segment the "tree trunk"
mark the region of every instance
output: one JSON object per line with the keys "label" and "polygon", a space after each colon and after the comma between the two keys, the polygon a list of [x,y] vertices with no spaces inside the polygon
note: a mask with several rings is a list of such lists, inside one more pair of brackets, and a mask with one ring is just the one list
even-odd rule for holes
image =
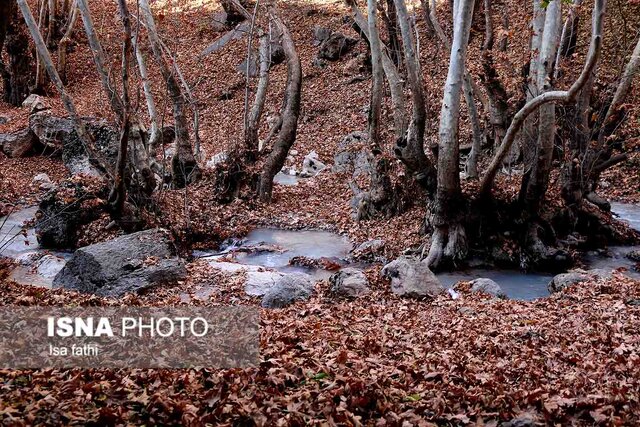
{"label": "tree trunk", "polygon": [[259,137],[258,132],[266,98],[269,81],[270,51],[269,34],[260,34],[259,39],[259,55],[260,59],[259,76],[254,103],[247,117],[247,121],[245,129],[245,144],[246,156],[249,161],[255,161],[259,150]]}
{"label": "tree trunk", "polygon": [[414,48],[407,9],[404,0],[395,0],[395,5],[402,37],[404,49],[404,58],[407,71],[407,77],[411,90],[413,107],[412,112],[412,118],[406,135],[395,143],[394,152],[412,174],[420,185],[432,194],[436,185],[435,168],[424,152],[424,136],[426,117],[425,97],[419,64]]}
{"label": "tree trunk", "polygon": [[62,80],[66,85],[67,81],[67,55],[78,14],[77,0],[73,0],[71,9],[69,15],[67,27],[58,47],[58,72]]}
{"label": "tree trunk", "polygon": [[89,44],[92,52],[95,65],[99,76],[113,112],[116,116],[121,124],[124,122],[124,114],[122,102],[108,73],[104,51],[96,33],[91,14],[87,0],[77,0],[78,7],[80,12]]}
{"label": "tree trunk", "polygon": [[148,35],[153,53],[167,86],[173,105],[173,110],[175,129],[176,152],[172,160],[173,185],[179,188],[185,187],[189,183],[193,182],[200,177],[200,171],[195,158],[190,142],[188,124],[185,111],[185,99],[179,84],[175,77],[164,56],[163,51],[162,44],[157,31],[152,13],[147,0],[140,0],[140,9],[147,26]]}
{"label": "tree trunk", "polygon": [[15,106],[20,106],[29,94],[29,85],[31,73],[28,35],[22,26],[16,16],[15,9],[10,5],[2,7],[6,10],[7,16],[3,18],[7,20],[5,33],[3,42],[6,46],[8,61],[7,67],[0,67],[4,84],[4,101]]}
{"label": "tree trunk", "polygon": [[274,11],[270,10],[271,17],[282,34],[282,44],[287,61],[287,84],[285,90],[285,103],[282,115],[282,125],[277,139],[271,152],[265,161],[260,178],[259,189],[259,199],[264,202],[270,202],[272,198],[273,182],[274,176],[281,170],[290,149],[295,141],[296,137],[301,102],[302,80],[301,63],[289,31],[280,18]]}
{"label": "tree trunk", "polygon": [[[538,139],[535,151],[534,160],[530,174],[526,174],[523,178],[521,190],[521,199],[523,203],[523,209],[524,219],[528,225],[528,231],[525,236],[525,248],[531,261],[535,263],[547,256],[546,251],[538,235],[540,211],[548,186],[551,167],[556,129],[556,112],[554,102],[540,106],[539,113]],[[539,68],[537,72],[537,88],[542,93],[552,90],[553,80],[554,62],[559,44],[562,21],[561,6],[561,0],[552,0],[547,7],[545,23],[538,64]]]}
{"label": "tree trunk", "polygon": [[384,21],[387,23],[387,30],[389,41],[389,49],[391,53],[391,58],[396,67],[399,67],[401,63],[401,58],[400,54],[401,50],[398,34],[398,19],[402,20],[404,18],[399,17],[396,9],[396,5],[394,5],[394,0],[386,0],[387,6],[387,20]]}
{"label": "tree trunk", "polygon": [[483,50],[492,50],[494,41],[494,36],[492,16],[492,0],[484,0],[484,5],[485,27],[485,37],[483,45]]}
{"label": "tree trunk", "polygon": [[[404,138],[407,128],[407,123],[405,107],[405,97],[403,89],[403,82],[397,69],[392,60],[386,52],[386,50],[382,50],[381,55],[382,66],[389,85],[393,108],[394,130],[394,135],[397,141]],[[364,34],[368,41],[370,36],[368,29],[368,23],[358,8],[355,2],[348,0],[348,3],[351,7],[353,14],[354,20]]]}
{"label": "tree trunk", "polygon": [[[538,80],[537,74],[540,68],[538,62],[539,60],[546,15],[546,9],[541,6],[540,0],[533,0],[533,9],[532,32],[530,44],[530,52],[529,71],[527,84],[525,88],[527,102],[539,95]],[[521,146],[524,165],[532,165],[534,161],[537,139],[537,127],[539,114],[536,110],[531,116],[526,119],[520,137],[519,145]]]}
{"label": "tree trunk", "polygon": [[162,168],[155,162],[157,149],[160,143],[162,136],[160,129],[155,101],[152,90],[151,83],[148,76],[148,72],[145,59],[140,48],[139,34],[136,35],[133,40],[139,72],[142,83],[145,99],[150,120],[150,133],[148,145],[148,153],[151,160],[153,169],[158,173],[162,173]]}
{"label": "tree trunk", "polygon": [[66,91],[64,85],[61,80],[40,32],[37,24],[28,5],[27,0],[17,0],[17,3],[22,13],[39,55],[41,58],[51,80],[60,94],[63,104],[74,124],[75,129],[79,139],[87,152],[91,160],[97,162],[102,169],[109,173],[106,163],[102,155],[95,150],[93,140],[86,130],[83,122],[80,118],[78,114],[72,99]]}
{"label": "tree trunk", "polygon": [[437,190],[432,221],[430,221],[434,229],[431,245],[426,262],[433,267],[437,267],[444,262],[457,262],[466,258],[467,248],[466,233],[461,222],[461,215],[464,211],[459,174],[459,142],[458,138],[461,92],[464,85],[465,63],[475,0],[457,0],[455,4],[454,33],[451,49],[449,69],[445,86],[440,118],[437,179]]}
{"label": "tree trunk", "polygon": [[489,197],[492,189],[494,180],[502,161],[509,151],[523,125],[527,118],[541,106],[548,103],[555,102],[567,103],[573,101],[585,85],[598,62],[602,43],[602,32],[603,20],[606,7],[606,0],[595,0],[593,16],[593,23],[591,43],[584,67],[579,77],[567,91],[552,91],[541,94],[526,103],[515,115],[506,133],[504,138],[482,180],[480,190],[480,197],[485,198]]}

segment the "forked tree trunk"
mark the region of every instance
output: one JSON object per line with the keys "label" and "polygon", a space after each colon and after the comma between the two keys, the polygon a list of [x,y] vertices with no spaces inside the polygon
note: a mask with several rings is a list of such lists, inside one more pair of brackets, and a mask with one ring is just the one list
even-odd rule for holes
{"label": "forked tree trunk", "polygon": [[454,4],[454,33],[451,49],[449,69],[445,86],[440,118],[437,181],[437,189],[432,218],[430,222],[434,230],[430,249],[426,261],[429,266],[436,267],[445,262],[455,263],[466,258],[468,244],[461,216],[464,212],[459,173],[459,142],[458,138],[460,101],[464,80],[466,55],[474,8],[475,0],[457,0]]}
{"label": "forked tree trunk", "polygon": [[526,103],[515,115],[500,146],[497,151],[482,180],[480,188],[480,198],[490,197],[491,192],[496,175],[503,160],[509,151],[524,123],[529,116],[538,110],[540,106],[553,102],[567,103],[573,101],[585,85],[598,62],[601,50],[603,21],[606,8],[606,0],[594,0],[593,23],[590,49],[583,69],[579,77],[567,91],[552,91],[541,94]]}
{"label": "forked tree trunk", "polygon": [[[478,177],[477,165],[482,143],[483,133],[481,128],[479,115],[475,101],[476,90],[474,90],[474,85],[472,77],[465,66],[463,88],[470,121],[472,129],[472,149],[466,163],[466,172],[468,177],[474,179]],[[438,37],[445,46],[447,50],[451,50],[451,43],[440,25],[435,12],[435,1],[433,4],[431,20],[435,32]],[[485,3],[485,8],[488,6]]]}
{"label": "forked tree trunk", "polygon": [[412,100],[412,117],[405,137],[395,142],[394,152],[412,174],[418,183],[432,194],[435,189],[436,179],[434,166],[424,152],[424,137],[426,118],[426,111],[425,98],[419,63],[415,53],[408,13],[404,0],[395,0],[395,5],[402,37],[404,50],[404,60],[407,71],[407,79],[410,85]]}
{"label": "forked tree trunk", "polygon": [[200,177],[200,171],[194,155],[189,136],[189,130],[185,108],[185,100],[180,85],[165,58],[163,52],[162,44],[158,34],[148,0],[140,0],[140,7],[143,18],[146,24],[151,47],[153,53],[162,75],[167,85],[168,91],[172,101],[175,128],[176,152],[172,160],[172,167],[173,183],[177,188],[181,188],[194,181]]}
{"label": "forked tree trunk", "polygon": [[295,141],[296,137],[301,102],[302,80],[301,63],[289,31],[280,18],[274,11],[270,9],[270,14],[274,22],[282,34],[282,44],[287,62],[287,84],[285,90],[285,102],[282,115],[282,124],[276,141],[271,152],[266,159],[261,173],[259,185],[259,199],[264,202],[270,202],[272,198],[273,179],[283,166],[289,151]]}
{"label": "forked tree trunk", "polygon": [[[405,104],[405,97],[403,89],[403,81],[397,69],[392,60],[384,49],[381,53],[382,66],[389,85],[390,92],[393,109],[394,133],[396,140],[400,140],[405,137],[408,121],[406,117]],[[370,37],[367,20],[362,14],[354,1],[346,0],[351,7],[354,19],[356,23],[370,43]]]}

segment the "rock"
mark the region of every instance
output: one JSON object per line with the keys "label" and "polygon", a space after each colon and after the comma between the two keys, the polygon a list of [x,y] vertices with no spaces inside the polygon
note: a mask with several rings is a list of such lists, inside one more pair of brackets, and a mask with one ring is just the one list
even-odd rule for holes
{"label": "rock", "polygon": [[308,275],[295,273],[285,275],[279,279],[275,284],[263,297],[261,305],[265,308],[284,308],[298,301],[306,300],[310,298],[313,292],[313,283]]}
{"label": "rock", "polygon": [[302,172],[301,170],[300,176],[305,177],[311,177],[316,175],[327,167],[324,163],[319,160],[318,155],[314,150],[304,157]]}
{"label": "rock", "polygon": [[[361,74],[367,71],[367,65],[368,57],[366,53],[362,53],[351,59],[346,63],[343,69],[343,74],[346,76],[361,76]],[[362,81],[366,78],[362,77]],[[353,84],[353,78],[351,82]]]}
{"label": "rock", "polygon": [[470,282],[471,286],[471,292],[478,293],[484,293],[492,296],[498,298],[505,299],[506,295],[503,291],[499,284],[492,280],[487,278],[479,278]]}
{"label": "rock", "polygon": [[391,288],[392,292],[400,296],[404,296],[414,298],[428,297],[433,298],[445,291],[444,287],[435,275],[428,267],[426,263],[420,261],[416,258],[402,256],[383,267],[381,272],[382,276],[391,280]]}
{"label": "rock", "polygon": [[364,132],[357,131],[346,135],[338,145],[338,151],[334,158],[334,164],[331,170],[336,173],[346,173],[353,174],[354,178],[363,174],[369,174],[372,170],[372,163],[373,159],[369,150],[364,147],[369,137]]}
{"label": "rock", "polygon": [[33,178],[32,183],[38,185],[38,189],[47,191],[51,190],[55,188],[55,184],[51,181],[50,177],[45,173],[40,173]]}
{"label": "rock", "polygon": [[20,158],[25,157],[37,151],[39,144],[38,138],[36,136],[29,128],[25,128],[25,129],[10,133],[4,134],[0,134],[0,150],[10,158]]}
{"label": "rock", "polygon": [[[91,176],[103,176],[102,172],[90,162],[85,148],[76,133],[73,121],[68,118],[55,117],[45,111],[33,114],[29,118],[29,127],[36,136],[42,146],[50,150],[57,150],[62,149],[62,160],[66,167],[73,175],[80,174]],[[96,148],[100,151],[107,163],[107,167],[114,167],[116,162],[119,139],[119,131],[114,127],[109,125],[106,121],[89,118],[82,118],[88,133],[93,137]]]}
{"label": "rock", "polygon": [[250,271],[246,273],[245,291],[248,295],[255,296],[263,296],[271,290],[281,278],[286,275],[283,273],[272,271]]}
{"label": "rock", "polygon": [[229,158],[228,154],[226,152],[222,152],[212,156],[212,157],[206,164],[206,168],[213,169],[218,165],[227,161]]}
{"label": "rock", "polygon": [[119,237],[113,240],[84,247],[77,250],[62,270],[55,278],[53,283],[55,288],[62,288],[109,297],[118,297],[130,292],[138,292],[155,286],[173,284],[185,278],[187,273],[183,262],[174,255],[167,231],[159,229],[151,229]]}
{"label": "rock", "polygon": [[41,96],[35,94],[31,94],[22,102],[22,107],[28,108],[31,114],[33,114],[45,110],[49,110],[50,106],[46,102]]}
{"label": "rock", "polygon": [[8,123],[10,120],[9,118],[4,116],[0,116],[0,125],[4,125]]}
{"label": "rock", "polygon": [[635,250],[626,254],[626,258],[630,259],[632,261],[636,262],[640,262],[640,250]]}
{"label": "rock", "polygon": [[66,259],[50,254],[48,254],[41,257],[35,264],[35,269],[38,275],[50,280],[53,280],[58,273],[62,270],[66,263]]}
{"label": "rock", "polygon": [[333,31],[329,28],[317,26],[313,28],[313,34],[314,46],[319,46],[319,45],[330,37]]}
{"label": "rock", "polygon": [[349,52],[358,41],[357,39],[350,38],[341,33],[333,33],[321,43],[318,53],[318,58],[333,61],[340,59],[345,54]]}
{"label": "rock", "polygon": [[354,260],[368,262],[384,262],[386,261],[383,255],[385,245],[385,241],[380,239],[375,239],[364,242],[360,245],[351,252],[351,258]]}
{"label": "rock", "polygon": [[75,247],[78,237],[78,232],[81,225],[87,224],[97,219],[101,213],[101,209],[96,209],[96,205],[91,203],[82,203],[92,201],[85,188],[68,183],[47,193],[40,203],[36,215],[35,232],[38,241],[43,248],[54,249],[69,249]]}
{"label": "rock", "polygon": [[370,293],[369,283],[368,279],[362,271],[352,268],[345,268],[331,276],[329,280],[332,286],[330,291],[335,295],[345,297],[356,297]]}
{"label": "rock", "polygon": [[575,284],[594,279],[604,279],[611,278],[612,276],[611,272],[601,269],[585,270],[577,269],[569,272],[557,275],[550,281],[547,287],[550,293],[555,293]]}

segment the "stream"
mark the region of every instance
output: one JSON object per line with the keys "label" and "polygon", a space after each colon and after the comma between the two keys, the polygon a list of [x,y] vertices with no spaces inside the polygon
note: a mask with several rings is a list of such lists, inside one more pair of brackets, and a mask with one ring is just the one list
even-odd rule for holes
{"label": "stream", "polygon": [[[307,265],[305,261],[319,260],[325,264],[331,264],[334,269],[340,266],[349,266],[357,268],[367,268],[365,264],[349,264],[347,260],[353,246],[347,238],[332,232],[316,230],[292,230],[262,228],[251,231],[244,239],[234,239],[227,242],[217,251],[194,251],[193,257],[207,260],[213,267],[232,274],[242,270],[260,274],[269,269],[282,273],[299,272],[311,275],[314,280],[326,280],[334,273],[319,265]],[[33,228],[22,229],[35,215],[38,208],[32,207],[18,211],[0,219],[0,255],[17,260],[19,265],[11,274],[12,279],[21,284],[50,287],[55,276],[62,268],[72,253],[48,251],[40,249]],[[489,278],[498,283],[510,299],[531,300],[550,295],[547,286],[553,275],[546,273],[524,273],[520,271],[475,268],[456,272],[444,272],[437,275],[445,287],[451,287],[460,281],[467,281],[479,278]],[[640,246],[610,247],[604,255],[600,252],[589,252],[582,258],[587,267],[610,270],[622,267],[627,269],[625,274],[640,279],[640,273],[636,270],[633,262],[624,256],[633,250],[639,250]],[[612,203],[612,210],[622,221],[627,221],[632,228],[640,231],[640,205]],[[291,260],[296,257],[302,262],[290,264]],[[206,294],[214,290],[205,290]]]}

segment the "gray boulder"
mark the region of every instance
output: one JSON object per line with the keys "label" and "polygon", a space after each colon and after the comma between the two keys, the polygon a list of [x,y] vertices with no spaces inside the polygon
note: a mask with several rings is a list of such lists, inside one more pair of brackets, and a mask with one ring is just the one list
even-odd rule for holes
{"label": "gray boulder", "polygon": [[38,140],[34,133],[28,128],[10,133],[4,134],[0,134],[0,150],[10,158],[20,158],[25,157],[35,152],[39,144]]}
{"label": "gray boulder", "polygon": [[324,163],[319,160],[318,154],[314,150],[304,157],[302,172],[301,170],[300,176],[305,177],[311,177],[316,175],[327,167]]}
{"label": "gray boulder", "polygon": [[611,278],[612,276],[611,272],[603,269],[597,269],[587,270],[577,269],[569,272],[557,275],[550,281],[547,287],[550,293],[555,293],[575,284],[594,279],[604,279]]}
{"label": "gray boulder", "polygon": [[425,297],[434,298],[445,290],[443,286],[433,272],[428,268],[427,264],[416,259],[405,256],[401,256],[384,267],[381,272],[382,276],[391,280],[391,288],[392,292],[400,296],[415,298],[421,298]]}
{"label": "gray boulder", "polygon": [[88,246],[77,250],[62,270],[56,276],[53,282],[54,288],[62,288],[109,297],[118,297],[130,292],[138,292],[156,286],[174,284],[178,281],[185,278],[187,273],[182,260],[175,256],[167,232],[160,229],[152,229],[119,237],[113,240]]}
{"label": "gray boulder", "polygon": [[286,275],[276,271],[247,271],[246,276],[245,291],[248,295],[255,296],[263,296],[276,286],[280,279]]}
{"label": "gray boulder", "polygon": [[370,293],[369,282],[366,276],[362,271],[352,268],[344,268],[330,277],[331,289],[333,295],[345,297],[356,297]]}
{"label": "gray boulder", "polygon": [[504,299],[506,296],[499,284],[492,280],[487,278],[479,278],[470,282],[471,286],[471,292],[478,293],[484,293],[492,296],[498,298]]}
{"label": "gray boulder", "polygon": [[336,32],[331,35],[321,43],[318,53],[318,58],[331,61],[335,61],[339,59],[353,48],[358,41],[359,40],[348,37],[341,33]]}
{"label": "gray boulder", "polygon": [[295,273],[285,275],[278,279],[274,286],[264,295],[261,305],[265,308],[284,308],[298,301],[308,300],[313,293],[314,284],[308,275]]}

